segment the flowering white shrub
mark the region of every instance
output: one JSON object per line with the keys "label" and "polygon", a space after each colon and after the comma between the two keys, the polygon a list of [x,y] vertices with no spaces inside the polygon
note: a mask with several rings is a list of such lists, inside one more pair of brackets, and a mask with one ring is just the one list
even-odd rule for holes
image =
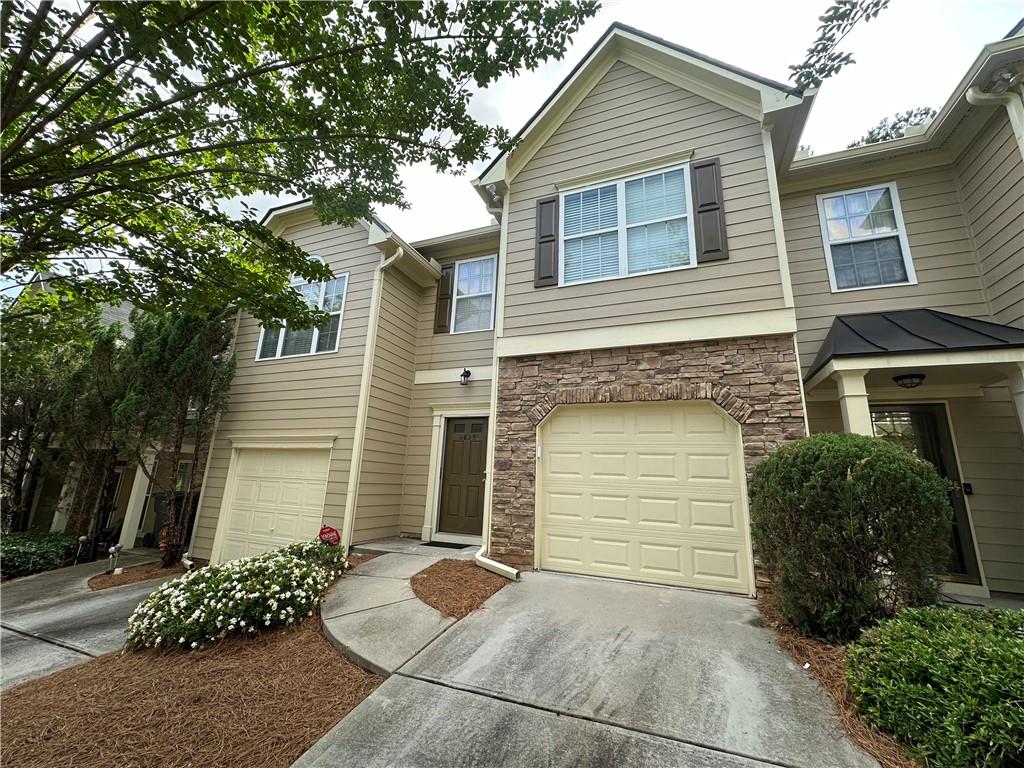
{"label": "flowering white shrub", "polygon": [[233,634],[251,634],[274,627],[292,624],[313,612],[327,586],[349,567],[340,547],[332,547],[318,541],[291,545],[257,556],[204,567],[163,584],[138,606],[128,621],[126,648],[166,647],[175,646],[191,650]]}

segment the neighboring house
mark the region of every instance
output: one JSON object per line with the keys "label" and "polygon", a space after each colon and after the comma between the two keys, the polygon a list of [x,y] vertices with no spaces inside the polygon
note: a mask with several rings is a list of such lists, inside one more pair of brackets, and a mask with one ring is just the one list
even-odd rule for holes
{"label": "neighboring house", "polygon": [[[333,317],[317,331],[264,330],[251,316],[238,318],[236,377],[209,462],[192,549],[199,556],[225,560],[315,535],[322,523],[340,528],[345,545],[393,535],[478,545],[504,564],[753,594],[754,586],[746,484],[756,462],[809,431],[840,430],[885,435],[932,461],[956,484],[956,553],[948,589],[974,595],[1024,591],[1024,111],[1019,82],[1024,36],[988,44],[933,123],[902,139],[794,161],[813,97],[616,23],[524,127],[514,152],[498,157],[474,183],[498,225],[410,244],[376,220],[354,228],[320,224],[308,202],[272,210],[267,224],[333,268],[335,281],[300,288]],[[1001,95],[1002,72],[1019,73]]]}

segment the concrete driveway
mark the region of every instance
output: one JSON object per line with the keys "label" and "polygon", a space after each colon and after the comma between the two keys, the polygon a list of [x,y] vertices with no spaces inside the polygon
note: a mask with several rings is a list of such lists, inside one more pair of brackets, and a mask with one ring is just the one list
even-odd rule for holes
{"label": "concrete driveway", "polygon": [[304,768],[347,765],[390,766],[500,765],[505,766],[622,765],[748,768],[763,766],[858,768],[877,765],[844,737],[829,698],[811,677],[776,647],[772,631],[761,625],[754,601],[732,596],[543,573],[527,573],[522,581],[499,592],[479,611],[456,624],[405,665],[295,764]]}
{"label": "concrete driveway", "polygon": [[[5,689],[25,681],[85,662],[94,657],[120,649],[123,644],[127,619],[140,601],[154,590],[161,581],[155,580],[97,591],[89,590],[87,580],[106,568],[106,560],[52,571],[8,582],[0,586],[0,688]],[[126,566],[156,559],[152,552],[123,554],[119,564]]]}

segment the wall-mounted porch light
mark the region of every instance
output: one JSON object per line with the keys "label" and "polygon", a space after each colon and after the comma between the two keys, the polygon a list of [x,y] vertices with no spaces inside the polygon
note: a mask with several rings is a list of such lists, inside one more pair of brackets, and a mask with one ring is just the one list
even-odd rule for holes
{"label": "wall-mounted porch light", "polygon": [[893,377],[893,381],[899,386],[903,388],[912,389],[921,385],[925,379],[925,375],[922,373],[910,373],[898,375]]}
{"label": "wall-mounted porch light", "polygon": [[459,377],[460,381],[460,385],[468,385],[471,376],[471,372],[468,368],[464,368]]}

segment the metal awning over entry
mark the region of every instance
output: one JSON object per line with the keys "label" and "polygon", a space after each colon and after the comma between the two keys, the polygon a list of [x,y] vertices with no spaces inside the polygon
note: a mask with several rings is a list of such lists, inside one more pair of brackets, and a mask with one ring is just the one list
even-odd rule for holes
{"label": "metal awning over entry", "polygon": [[999,324],[928,309],[905,310],[837,316],[808,371],[806,378],[809,382],[823,369],[838,358],[861,358],[918,353],[948,353],[989,350],[994,351],[1024,348],[1024,330]]}

